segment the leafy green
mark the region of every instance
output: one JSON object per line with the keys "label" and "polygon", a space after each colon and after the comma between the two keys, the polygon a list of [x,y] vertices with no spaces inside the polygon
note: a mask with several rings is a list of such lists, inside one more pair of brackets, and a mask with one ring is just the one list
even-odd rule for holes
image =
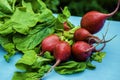
{"label": "leafy green", "polygon": [[15,46],[12,42],[11,44],[11,40],[10,37],[12,36],[5,36],[7,37],[3,36],[0,36],[0,45],[3,47],[7,54],[4,55],[5,60],[8,62],[9,62],[11,56],[12,56],[16,53]]}
{"label": "leafy green", "polygon": [[68,9],[68,7],[64,7],[63,11],[62,12],[64,16],[65,14],[66,18],[68,18],[72,15],[71,14]]}
{"label": "leafy green", "polygon": [[68,9],[68,7],[64,7],[64,8],[61,15],[60,13],[58,16],[58,20],[62,23],[64,23],[66,20],[67,22],[67,20],[71,15]]}
{"label": "leafy green", "polygon": [[13,37],[13,41],[16,45],[16,48],[21,51],[24,50],[34,49],[46,36],[52,34],[54,32],[54,28],[51,27],[55,27],[51,24],[50,25],[46,25],[46,22],[45,24],[37,25],[36,28],[35,28],[31,31],[29,35],[25,36],[20,35],[16,35]]}
{"label": "leafy green", "polygon": [[10,5],[7,0],[0,0],[0,11],[4,12],[5,13],[12,13],[13,11]]}
{"label": "leafy green", "polygon": [[[9,58],[15,54],[15,50],[17,51],[21,51],[35,49],[38,44],[40,44],[40,43],[43,39],[44,38],[49,35],[53,33],[54,31],[55,26],[56,28],[55,22],[56,24],[56,19],[51,11],[52,10],[47,9],[46,5],[40,0],[30,1],[22,0],[18,1],[19,5],[15,5],[16,1],[17,0],[9,0],[9,2],[13,8],[14,5],[15,9],[12,15],[7,14],[4,14],[4,12],[1,12],[0,23],[0,43],[8,53],[7,55],[5,55],[6,60],[9,61]],[[34,11],[35,7],[34,6],[35,4],[39,5],[35,8],[39,11],[37,12]],[[8,45],[8,43],[12,44],[14,45]],[[9,47],[9,52],[8,51],[8,49],[5,49]],[[8,16],[9,15],[9,18],[5,18]],[[34,2],[36,3],[31,3]],[[15,49],[14,51],[12,50]],[[13,52],[10,52],[11,51]]]}
{"label": "leafy green", "polygon": [[18,32],[22,34],[27,34],[29,32],[29,28],[35,26],[38,21],[38,16],[40,15],[36,14],[33,14],[35,13],[25,11],[20,9],[21,8],[17,8],[13,15],[12,14],[11,19],[4,23],[0,28],[0,34],[9,34],[13,32]]}
{"label": "leafy green", "polygon": [[51,53],[47,51],[45,52],[44,53],[43,57],[49,59],[54,60],[54,58],[51,54]]}
{"label": "leafy green", "polygon": [[[10,16],[0,11],[0,18],[8,17]],[[1,26],[1,25],[0,24],[0,26]]]}
{"label": "leafy green", "polygon": [[89,61],[86,62],[87,68],[88,69],[92,70],[96,68],[96,66],[94,65]]}
{"label": "leafy green", "polygon": [[44,55],[48,56],[46,57],[40,57],[42,56],[37,57],[37,59],[32,66],[32,68],[41,68],[41,66],[46,65],[50,65],[53,60],[54,60],[53,56],[50,55],[50,53],[44,53]]}
{"label": "leafy green", "polygon": [[92,53],[91,59],[98,62],[102,62],[102,59],[105,57],[106,53],[104,52],[97,52],[93,54]]}
{"label": "leafy green", "polygon": [[9,61],[9,60],[11,57],[12,56],[16,53],[15,46],[13,43],[8,43],[4,45],[3,48],[9,53],[5,55],[4,56],[4,57],[8,63]]}
{"label": "leafy green", "polygon": [[71,61],[67,61],[69,62],[61,63],[59,66],[55,67],[55,71],[59,73],[60,74],[71,74],[84,71],[86,68],[86,63],[84,62],[79,62]]}
{"label": "leafy green", "polygon": [[16,63],[16,67],[22,70],[27,70],[29,67],[30,66],[33,64],[34,64],[34,63],[37,59],[37,55],[34,50],[30,50],[28,51],[24,51],[24,54],[20,60]]}
{"label": "leafy green", "polygon": [[15,5],[17,0],[7,0],[13,11],[15,10]]}
{"label": "leafy green", "polygon": [[[9,58],[15,54],[15,49],[16,51],[20,51],[22,52],[26,50],[36,49],[36,48],[41,42],[45,37],[55,32],[55,30],[60,29],[64,30],[63,29],[63,24],[59,19],[54,17],[52,12],[46,6],[42,1],[43,0],[33,0],[35,1],[29,0],[21,0],[16,2],[16,0],[9,0],[9,6],[10,6],[15,9],[13,11],[9,16],[9,14],[2,12],[1,12],[0,27],[0,35],[3,41],[0,42],[0,44],[3,46],[1,47],[8,48],[4,45],[7,45],[9,47],[9,51],[7,55],[5,55],[6,60],[9,61]],[[63,9],[63,14],[60,14],[65,16],[59,16],[59,18],[66,21],[70,16],[70,12],[69,12],[67,7],[65,7],[64,11]],[[13,44],[11,48],[11,45],[8,45],[7,44],[8,43]],[[4,49],[7,51],[8,51],[8,49]],[[10,48],[11,50],[13,52],[10,52]],[[4,37],[5,41],[3,40]],[[14,4],[17,3],[17,5]],[[8,41],[7,43],[6,40]],[[70,25],[70,22],[69,23]]]}
{"label": "leafy green", "polygon": [[37,70],[39,71],[26,72],[15,72],[14,76],[13,76],[12,80],[40,80],[40,79],[50,68],[50,66],[46,65],[44,66],[43,66],[39,69]]}
{"label": "leafy green", "polygon": [[56,67],[55,66],[55,71],[60,74],[72,74],[85,71],[87,69],[88,69],[92,70],[96,68],[96,66],[92,64],[93,63],[89,60],[85,62],[82,62],[70,61],[63,63],[62,63]]}
{"label": "leafy green", "polygon": [[14,75],[12,80],[22,80],[20,79],[27,80],[37,80],[41,78],[50,68],[50,65],[47,64],[52,63],[50,62],[54,60],[49,58],[53,57],[49,55],[51,54],[49,52],[45,52],[45,56],[44,57],[38,56],[37,55],[34,50],[29,50],[31,51],[24,51],[24,54],[20,60],[16,63],[16,67],[21,70],[25,70],[25,72],[16,72]]}
{"label": "leafy green", "polygon": [[25,72],[27,73],[19,72],[15,72],[14,76],[13,76],[12,80],[38,80],[38,73],[36,72]]}

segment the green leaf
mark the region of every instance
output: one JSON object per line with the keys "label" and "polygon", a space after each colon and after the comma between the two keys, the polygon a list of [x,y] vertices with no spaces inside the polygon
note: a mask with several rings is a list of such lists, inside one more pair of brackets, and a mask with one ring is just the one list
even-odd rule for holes
{"label": "green leaf", "polygon": [[44,57],[38,56],[37,59],[32,66],[32,68],[41,68],[41,66],[49,64],[51,64],[51,63],[54,59],[54,57],[50,54],[51,53],[46,51],[43,56]]}
{"label": "green leaf", "polygon": [[62,14],[58,14],[58,17],[57,17],[60,22],[63,23],[66,21],[67,21],[67,20],[71,15],[67,7],[64,7],[63,12],[62,10]]}
{"label": "green leaf", "polygon": [[71,25],[73,24],[69,22],[68,19],[71,15],[67,7],[64,7],[64,8],[61,14],[58,14],[56,21],[56,26],[58,26],[56,30],[60,30],[58,29],[63,30],[64,30],[64,26],[63,23],[66,22],[67,22],[67,23],[70,27],[71,28],[75,25]]}
{"label": "green leaf", "polygon": [[92,70],[96,68],[95,64],[94,66],[89,60],[87,63],[86,61],[87,69],[88,69]]}
{"label": "green leaf", "polygon": [[104,52],[97,52],[92,54],[91,59],[98,62],[102,62],[102,59],[105,57],[106,53]]}
{"label": "green leaf", "polygon": [[64,16],[65,14],[66,18],[68,18],[72,15],[71,14],[68,9],[68,7],[64,7],[64,10],[62,12]]}
{"label": "green leaf", "polygon": [[13,11],[7,0],[0,0],[0,11],[1,11],[5,13],[12,13]]}
{"label": "green leaf", "polygon": [[33,0],[35,1],[31,0],[30,1],[32,5],[33,11],[36,13],[41,13],[42,8],[43,10],[47,8],[45,4],[42,0]]}
{"label": "green leaf", "polygon": [[10,39],[9,38],[11,37],[7,36],[1,36],[0,34],[0,45],[3,46],[5,45],[3,44],[6,44],[10,42]]}
{"label": "green leaf", "polygon": [[46,74],[51,67],[50,65],[43,65],[45,66],[41,66],[41,67],[38,71],[39,75],[39,79],[45,75],[45,72]]}
{"label": "green leaf", "polygon": [[12,80],[25,80],[25,73],[19,72],[15,72],[13,76]]}
{"label": "green leaf", "polygon": [[24,11],[19,8],[18,7],[13,15],[12,15],[10,20],[6,22],[5,23],[5,24],[0,27],[0,34],[9,34],[13,32],[17,32],[23,34],[27,34],[29,31],[30,27],[34,27],[38,21],[38,18],[39,14],[35,14],[31,12],[32,13],[25,11]]}
{"label": "green leaf", "polygon": [[17,0],[7,0],[9,4],[10,4],[13,11],[14,11],[16,6],[15,5],[15,4]]}
{"label": "green leaf", "polygon": [[52,56],[50,52],[46,51],[43,56],[44,58],[51,59],[51,61],[54,60],[54,56],[53,55]]}
{"label": "green leaf", "polygon": [[29,72],[15,72],[12,78],[12,80],[40,80],[40,79],[50,68],[50,66],[46,65],[43,66],[42,65],[40,69],[37,69],[36,73],[35,71]]}
{"label": "green leaf", "polygon": [[43,39],[47,36],[53,33],[54,31],[54,25],[52,24],[46,25],[46,22],[45,24],[37,25],[36,28],[35,28],[31,31],[29,35],[25,36],[21,35],[16,35],[13,37],[13,41],[16,45],[16,48],[21,51],[24,50],[28,50],[33,49],[39,44],[40,44]]}
{"label": "green leaf", "polygon": [[36,72],[15,72],[14,76],[13,76],[12,80],[38,80],[38,73]]}
{"label": "green leaf", "polygon": [[59,66],[55,67],[55,71],[59,73],[60,74],[71,74],[84,71],[86,68],[86,63],[84,62],[79,62],[71,61],[67,61],[69,62],[61,63]]}
{"label": "green leaf", "polygon": [[36,60],[37,59],[37,55],[34,50],[30,50],[28,51],[24,51],[24,54],[20,60],[16,63],[16,67],[22,70],[26,70],[30,68],[29,66],[33,65],[33,64]]}
{"label": "green leaf", "polygon": [[16,53],[15,46],[12,42],[11,40],[11,36],[10,35],[8,36],[0,36],[0,45],[3,47],[7,54],[4,55],[5,60],[8,62],[9,62],[10,58]]}
{"label": "green leaf", "polygon": [[[25,36],[21,35],[16,35],[13,37],[13,41],[16,45],[16,48],[21,51],[23,50],[34,49],[39,43],[40,45],[40,43],[43,39],[44,38],[49,35],[53,33],[54,32],[54,28],[56,27],[55,23],[57,22],[55,21],[56,19],[53,15],[51,11],[48,9],[46,7],[44,3],[38,0],[38,2],[34,1],[36,2],[30,4],[32,4],[32,8],[33,6],[33,5],[37,4],[37,6],[39,6],[38,10],[40,10],[40,16],[37,16],[40,23],[35,26],[29,30],[29,34]],[[30,20],[29,22],[31,22]]]}
{"label": "green leaf", "polygon": [[26,8],[26,11],[32,13],[34,13],[32,7],[31,2],[26,2],[23,0],[22,1],[22,7]]}
{"label": "green leaf", "polygon": [[10,16],[0,11],[0,18],[8,17]]}
{"label": "green leaf", "polygon": [[41,66],[47,65],[49,62],[50,64],[53,59],[49,59],[39,56],[38,57],[34,50],[30,50],[28,51],[24,51],[24,54],[20,60],[16,63],[16,67],[22,70],[28,70],[28,71],[33,69],[37,69],[41,68]]}
{"label": "green leaf", "polygon": [[12,43],[7,43],[6,45],[5,43],[3,47],[7,52],[6,56],[5,54],[4,57],[8,63],[10,59],[14,54],[15,56],[16,50],[15,49],[15,45]]}
{"label": "green leaf", "polygon": [[31,67],[34,68],[42,68],[40,67],[47,64],[52,62],[51,61],[53,60],[42,57],[37,57],[37,59]]}

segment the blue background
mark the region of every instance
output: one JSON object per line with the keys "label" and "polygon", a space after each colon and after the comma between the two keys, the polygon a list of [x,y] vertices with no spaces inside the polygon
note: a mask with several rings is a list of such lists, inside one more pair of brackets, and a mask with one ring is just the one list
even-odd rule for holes
{"label": "blue background", "polygon": [[[100,37],[101,39],[102,37],[102,32],[103,34],[107,31],[106,30],[109,23],[109,29],[107,34],[106,39],[109,39],[115,35],[117,35],[116,39],[115,37],[110,43],[109,41],[103,51],[105,51],[107,53],[105,57],[102,62],[102,63],[93,62],[94,65],[96,65],[96,69],[94,70],[85,70],[84,72],[70,75],[61,75],[57,74],[54,70],[47,75],[43,80],[120,80],[120,51],[119,53],[120,47],[120,22],[114,21],[106,21],[104,27],[99,33],[95,34],[95,35]],[[6,54],[6,53],[2,47],[0,47],[0,80],[12,80],[12,77],[15,71],[19,70],[17,68],[16,70],[15,64],[20,58],[22,55],[18,53],[14,56],[12,58],[10,62],[8,64],[4,59],[4,54]],[[81,24],[79,24],[80,22],[81,17],[80,19],[80,17],[72,16],[69,20],[74,24],[75,24],[76,26]]]}

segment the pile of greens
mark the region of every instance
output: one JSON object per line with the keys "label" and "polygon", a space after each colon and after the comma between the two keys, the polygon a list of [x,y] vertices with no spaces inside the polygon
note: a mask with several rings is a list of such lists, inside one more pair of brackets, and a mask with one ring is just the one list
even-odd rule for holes
{"label": "pile of greens", "polygon": [[0,1],[0,14],[0,42],[1,46],[9,53],[6,55],[5,56],[6,60],[9,61],[9,58],[17,52],[15,51],[19,51],[23,53],[24,53],[24,51],[32,50],[36,49],[36,45],[37,47],[43,39],[44,38],[49,35],[55,32],[56,29],[63,29],[63,23],[58,19],[60,18],[64,18],[64,21],[67,20],[67,19],[70,15],[67,14],[67,7],[65,9],[64,13],[66,13],[60,16],[57,17],[59,18],[55,18],[52,12],[46,6],[41,0],[34,0],[36,1],[30,0],[11,0],[11,2],[10,2],[6,0],[2,0],[4,1]]}
{"label": "pile of greens", "polygon": [[[56,32],[57,31],[63,30],[63,23],[66,22],[67,22],[70,27],[73,28],[75,27],[72,23],[68,21],[68,18],[71,16],[69,11],[67,7],[64,8],[62,12],[62,14],[58,14],[57,18],[56,16],[55,18],[51,10],[46,7],[45,3],[41,0],[0,0],[0,44],[4,49],[7,53],[4,57],[5,58],[7,62],[9,62],[11,57],[15,55],[18,52],[22,53],[23,55],[19,61],[15,64],[18,69],[23,70],[19,72],[15,72],[14,76],[13,76],[12,80],[37,80],[41,78],[50,68],[52,64],[53,64],[55,60],[53,56],[48,52],[44,52],[46,53],[41,57],[36,55],[40,52],[40,44],[43,39],[47,36]],[[86,69],[93,69],[96,67],[90,63],[93,60],[100,62],[102,61],[102,59],[105,55],[105,53],[103,52],[98,52],[100,53],[96,53],[92,56],[90,61],[84,62],[76,62],[71,59],[70,61],[63,63],[55,68],[55,71],[59,73],[60,74],[71,74],[83,71]]]}

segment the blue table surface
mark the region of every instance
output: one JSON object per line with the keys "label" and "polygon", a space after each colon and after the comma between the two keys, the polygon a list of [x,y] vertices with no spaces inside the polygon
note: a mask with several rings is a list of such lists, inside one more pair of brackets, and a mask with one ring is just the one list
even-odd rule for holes
{"label": "blue table surface", "polygon": [[[101,37],[102,39],[102,32],[103,34],[107,31],[106,30],[109,23],[109,28],[108,33],[106,37],[106,39],[110,39],[112,36],[116,35],[118,36],[111,41],[112,42],[107,43],[107,44],[103,51],[105,51],[107,54],[103,60],[102,63],[93,62],[94,66],[95,64],[97,68],[94,70],[86,70],[82,73],[80,73],[69,75],[61,75],[57,74],[54,70],[47,75],[43,80],[120,80],[120,51],[119,53],[120,47],[120,22],[116,21],[108,21],[108,19],[105,23],[104,28],[102,28],[102,30],[98,33],[94,35]],[[16,55],[12,57],[11,61],[8,63],[5,61],[3,57],[6,53],[2,47],[0,47],[0,80],[12,80],[12,77],[15,71],[19,70],[17,68],[16,70],[15,64],[21,57],[22,55],[20,54],[16,54]],[[82,18],[79,18],[81,17],[71,16],[69,20],[75,25],[80,25],[79,22],[80,24],[80,19]]]}

